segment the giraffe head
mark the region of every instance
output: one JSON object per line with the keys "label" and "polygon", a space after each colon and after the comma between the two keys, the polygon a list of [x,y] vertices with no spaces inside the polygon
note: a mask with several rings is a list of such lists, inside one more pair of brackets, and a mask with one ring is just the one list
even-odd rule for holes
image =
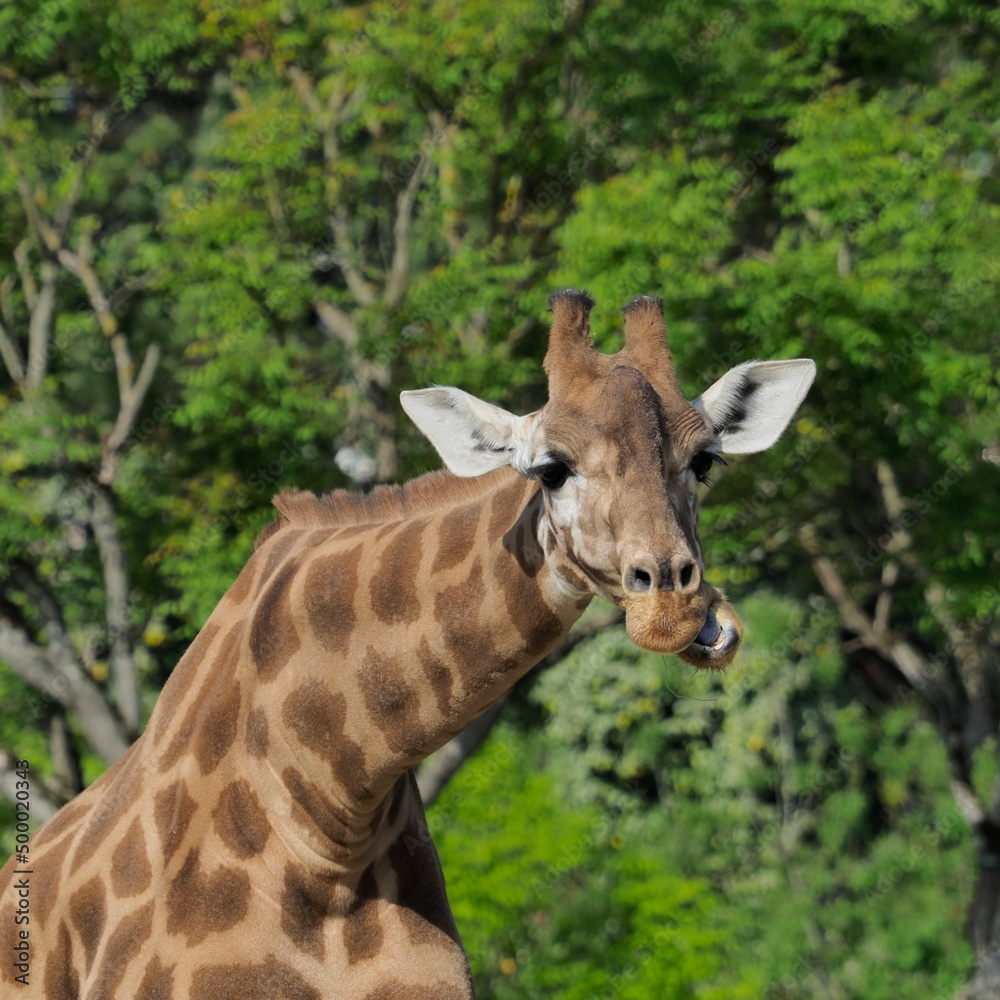
{"label": "giraffe head", "polygon": [[617,355],[604,355],[593,349],[589,326],[590,296],[569,290],[551,297],[553,320],[545,366],[549,383],[549,401],[540,411],[518,417],[455,388],[441,387],[402,393],[403,408],[437,448],[448,468],[457,476],[477,476],[506,466],[541,484],[544,512],[539,532],[548,563],[564,587],[609,599],[624,609],[628,636],[644,649],[677,655],[697,667],[724,668],[735,658],[743,629],[731,605],[706,581],[697,525],[699,488],[723,453],[740,454],[765,450],[777,440],[807,392],[816,369],[808,359],[746,363],[731,370],[691,403],[680,392],[668,347],[661,300],[640,296],[624,307],[625,347]]}

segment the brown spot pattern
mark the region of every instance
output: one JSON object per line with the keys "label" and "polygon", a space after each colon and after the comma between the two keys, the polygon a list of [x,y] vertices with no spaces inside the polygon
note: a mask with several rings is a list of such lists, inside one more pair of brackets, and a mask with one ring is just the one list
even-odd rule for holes
{"label": "brown spot pattern", "polygon": [[265,711],[262,706],[250,711],[247,721],[246,730],[246,745],[248,753],[255,758],[262,758],[267,754],[269,747],[269,726]]}
{"label": "brown spot pattern", "polygon": [[345,725],[347,714],[346,699],[343,693],[332,694],[320,681],[312,680],[304,683],[290,694],[283,704],[283,719],[302,745],[329,764],[332,777],[358,798],[368,798],[371,794],[370,780],[365,767],[365,757],[360,745],[346,736]]}
{"label": "brown spot pattern", "polygon": [[61,874],[64,861],[73,843],[72,838],[68,837],[38,855],[39,864],[35,867],[31,887],[32,909],[30,918],[44,928],[56,901],[62,881]]}
{"label": "brown spot pattern", "polygon": [[543,512],[543,501],[540,491],[526,505],[514,523],[503,536],[502,543],[506,551],[513,555],[524,574],[530,577],[536,576],[546,559],[538,540],[538,525]]}
{"label": "brown spot pattern", "polygon": [[505,573],[499,566],[495,578],[498,588],[502,590],[508,614],[518,630],[524,642],[526,657],[530,659],[541,657],[546,650],[564,631],[564,625],[546,603],[539,588],[533,579],[510,571]]}
{"label": "brown spot pattern", "polygon": [[204,625],[170,675],[157,701],[150,729],[153,735],[153,745],[157,747],[170,726],[182,701],[195,685],[195,675],[219,631],[219,625],[211,620]]}
{"label": "brown spot pattern", "polygon": [[239,703],[239,686],[233,669],[238,656],[244,625],[240,620],[227,632],[206,682],[202,687],[202,696],[194,699],[179,727],[173,732],[171,742],[164,752],[159,765],[160,774],[172,770],[191,745],[204,775],[215,768],[235,738]]}
{"label": "brown spot pattern", "polygon": [[200,869],[199,848],[192,848],[181,869],[171,883],[167,897],[168,916],[167,923],[168,934],[185,934],[189,946],[199,944],[209,933],[225,931],[239,923],[245,918],[249,907],[250,881],[247,872],[228,866],[221,866],[208,875]]}
{"label": "brown spot pattern", "polygon": [[453,696],[454,680],[451,669],[439,658],[433,653],[427,639],[423,637],[417,651],[417,656],[426,678],[435,696],[439,713],[443,717],[450,717],[453,707]]}
{"label": "brown spot pattern", "polygon": [[194,752],[202,774],[206,775],[215,770],[229,751],[237,736],[240,708],[240,685],[238,681],[233,680],[218,691],[214,704],[206,705],[206,710],[194,744]]}
{"label": "brown spot pattern", "polygon": [[138,910],[121,920],[109,939],[102,958],[100,969],[87,996],[87,1000],[113,1000],[118,987],[125,975],[129,964],[139,953],[144,943],[151,936],[154,904],[152,900]]}
{"label": "brown spot pattern", "polygon": [[446,648],[464,669],[467,698],[473,699],[495,685],[502,676],[519,665],[519,660],[503,657],[497,649],[487,627],[469,610],[486,608],[486,592],[481,559],[477,557],[466,580],[442,591],[436,598],[436,616]]}
{"label": "brown spot pattern", "polygon": [[421,755],[426,748],[429,737],[419,720],[420,706],[419,690],[407,683],[397,661],[369,646],[359,677],[359,682],[367,709],[374,724],[381,730],[390,749],[408,756]]}
{"label": "brown spot pattern", "polygon": [[516,521],[526,500],[525,493],[528,485],[525,480],[518,478],[502,489],[494,494],[491,508],[489,530],[489,538],[494,539],[502,537]]}
{"label": "brown spot pattern", "polygon": [[90,804],[86,799],[77,798],[60,809],[54,816],[35,832],[32,841],[32,849],[37,851],[44,845],[57,840],[74,826],[90,808]]}
{"label": "brown spot pattern", "polygon": [[460,564],[472,550],[481,516],[481,504],[474,502],[462,506],[445,515],[438,532],[438,548],[431,571],[435,573],[450,569]]}
{"label": "brown spot pattern", "polygon": [[386,624],[406,624],[416,621],[420,613],[420,603],[417,584],[417,574],[423,549],[422,537],[427,524],[427,519],[419,519],[405,524],[385,546],[376,572],[371,584],[371,605],[377,617]]}
{"label": "brown spot pattern", "polygon": [[298,566],[297,561],[292,561],[279,571],[258,602],[251,625],[249,644],[260,679],[265,682],[273,680],[277,673],[300,647],[300,640],[293,621],[290,591]]}
{"label": "brown spot pattern", "polygon": [[137,816],[131,824],[112,855],[110,871],[113,891],[118,898],[126,898],[134,896],[145,890],[150,884],[152,872],[145,848],[145,840],[140,820]]}
{"label": "brown spot pattern", "polygon": [[79,997],[79,975],[73,967],[72,956],[72,947],[69,929],[64,921],[60,923],[57,945],[49,951],[46,957],[44,984],[46,1000],[64,1000]]}
{"label": "brown spot pattern", "polygon": [[325,944],[322,931],[324,922],[333,910],[333,884],[327,879],[314,875],[302,867],[289,863],[285,867],[284,884],[281,900],[282,911],[281,928],[296,947],[310,954],[319,961],[323,961],[325,954]]}
{"label": "brown spot pattern", "polygon": [[89,972],[104,929],[107,913],[104,890],[101,878],[94,876],[71,896],[69,903],[69,910],[71,922],[80,936],[84,950],[85,970]]}
{"label": "brown spot pattern", "polygon": [[359,883],[356,895],[346,913],[343,925],[343,939],[349,966],[375,957],[381,950],[384,934],[379,916],[378,887],[374,871],[374,865],[370,865],[363,874]]}
{"label": "brown spot pattern", "polygon": [[141,778],[140,758],[137,752],[138,743],[129,749],[91,788],[95,790],[99,787],[103,793],[92,809],[86,823],[82,828],[77,838],[77,845],[72,862],[73,869],[78,870],[98,849],[106,846],[106,839],[139,794]]}
{"label": "brown spot pattern", "polygon": [[231,783],[224,788],[212,813],[216,833],[230,851],[242,860],[261,853],[271,832],[264,809],[258,797],[245,778]]}
{"label": "brown spot pattern", "polygon": [[303,534],[303,530],[288,530],[275,539],[270,547],[258,586],[258,594],[265,587],[277,568],[285,559],[295,544]]}
{"label": "brown spot pattern", "polygon": [[179,780],[157,793],[154,800],[154,817],[162,847],[164,868],[168,865],[182,841],[197,808],[197,803],[188,793],[184,780]]}
{"label": "brown spot pattern", "polygon": [[281,776],[293,800],[292,817],[295,822],[327,841],[330,846],[326,848],[334,859],[345,859],[350,856],[350,849],[344,846],[350,834],[349,817],[346,813],[338,814],[334,806],[320,795],[312,786],[308,785],[300,772],[292,767],[287,767]]}
{"label": "brown spot pattern", "polygon": [[243,568],[227,592],[226,596],[232,604],[240,604],[249,596],[259,563],[253,555]]}
{"label": "brown spot pattern", "polygon": [[148,964],[138,990],[135,1000],[173,1000],[173,969],[162,965],[158,956],[154,956]]}
{"label": "brown spot pattern", "polygon": [[358,583],[358,571],[364,546],[360,544],[346,552],[317,558],[309,567],[305,587],[305,603],[310,625],[325,649],[329,652],[338,653],[346,651],[356,621],[354,605]]}
{"label": "brown spot pattern", "polygon": [[240,964],[208,966],[200,969],[194,974],[190,999],[195,1000],[322,1000],[320,993],[289,965],[278,962],[275,956],[269,954],[262,963],[254,965]]}

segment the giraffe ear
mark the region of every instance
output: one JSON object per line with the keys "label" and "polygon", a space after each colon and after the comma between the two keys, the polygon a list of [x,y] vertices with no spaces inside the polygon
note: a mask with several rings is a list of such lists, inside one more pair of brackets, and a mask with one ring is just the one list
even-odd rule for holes
{"label": "giraffe ear", "polygon": [[436,448],[449,470],[457,476],[474,477],[511,465],[523,419],[454,387],[434,387],[426,389],[401,392],[401,402],[405,412]]}
{"label": "giraffe ear", "polygon": [[775,443],[788,424],[809,389],[816,371],[815,363],[808,358],[783,361],[749,362],[733,368],[707,390],[692,404],[705,416],[720,439],[721,450],[726,453],[741,454],[763,451]]}

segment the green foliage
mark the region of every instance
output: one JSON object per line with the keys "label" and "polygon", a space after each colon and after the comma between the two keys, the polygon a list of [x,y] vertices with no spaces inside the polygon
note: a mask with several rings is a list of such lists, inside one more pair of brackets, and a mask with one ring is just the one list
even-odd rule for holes
{"label": "green foliage", "polygon": [[726,931],[716,918],[720,899],[707,883],[683,877],[663,864],[661,845],[638,827],[627,833],[621,821],[592,807],[573,808],[559,791],[560,774],[545,763],[544,746],[504,727],[462,772],[430,812],[428,821],[449,877],[449,895],[476,977],[477,995],[486,998],[542,997],[575,1000],[606,995],[635,1000],[653,995],[669,998],[752,997],[751,986],[728,974],[726,989],[711,985],[721,970]]}

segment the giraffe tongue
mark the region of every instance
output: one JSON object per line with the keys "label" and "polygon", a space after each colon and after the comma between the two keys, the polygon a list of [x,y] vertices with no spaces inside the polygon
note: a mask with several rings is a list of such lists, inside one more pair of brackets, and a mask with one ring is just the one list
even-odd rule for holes
{"label": "giraffe tongue", "polygon": [[693,666],[705,669],[723,669],[733,661],[739,648],[742,636],[742,626],[733,608],[720,596],[708,608],[704,622],[690,646],[678,653],[680,658]]}
{"label": "giraffe tongue", "polygon": [[709,647],[713,647],[720,643],[720,639],[724,638],[724,629],[716,617],[714,608],[710,607],[704,624],[694,640],[698,644]]}

